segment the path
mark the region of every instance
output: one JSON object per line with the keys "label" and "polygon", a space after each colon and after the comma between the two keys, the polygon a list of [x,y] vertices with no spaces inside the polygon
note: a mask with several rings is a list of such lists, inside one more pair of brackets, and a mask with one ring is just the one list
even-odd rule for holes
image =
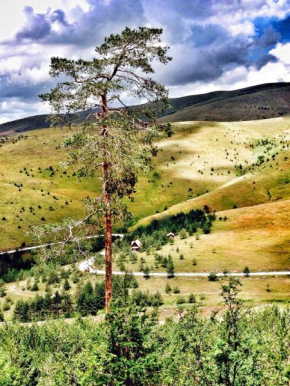
{"label": "path", "polygon": [[[105,275],[105,271],[92,268],[94,257],[84,261],[79,264],[79,268],[81,271],[85,271],[96,274]],[[248,275],[251,277],[276,276],[290,276],[290,271],[264,271],[266,272],[260,271],[262,272],[252,272]],[[175,272],[173,277],[208,277],[211,272]],[[219,277],[230,276],[245,277],[246,275],[242,272],[232,272],[225,274],[221,272],[217,272],[219,273],[214,273]],[[152,277],[167,277],[167,272],[151,272],[149,276]],[[131,272],[135,276],[144,277],[144,272]],[[123,275],[126,273],[122,271],[112,271],[113,275]],[[104,254],[104,250],[100,253]]]}
{"label": "path", "polygon": [[[11,250],[0,252],[0,256],[6,254],[13,254],[17,252],[22,252],[29,251],[46,247],[50,247],[50,246],[63,244],[63,242],[58,242],[54,243],[48,243],[40,245],[35,246],[27,247]],[[94,236],[89,236],[83,237],[86,239],[91,239],[95,238],[104,237],[104,235],[92,235]],[[113,237],[119,237],[122,239],[124,236],[124,234],[120,234],[116,233],[117,234],[112,234]]]}

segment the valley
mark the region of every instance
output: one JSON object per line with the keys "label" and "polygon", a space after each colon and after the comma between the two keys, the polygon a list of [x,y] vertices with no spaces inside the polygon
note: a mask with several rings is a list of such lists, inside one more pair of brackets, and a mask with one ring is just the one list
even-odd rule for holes
{"label": "valley", "polygon": [[[193,209],[203,208],[216,215],[210,234],[197,233],[184,239],[175,236],[174,244],[169,243],[156,250],[141,251],[133,263],[125,259],[125,268],[134,272],[140,270],[140,262],[144,261],[150,272],[163,272],[164,268],[155,266],[155,253],[165,256],[171,255],[174,265],[175,272],[242,272],[246,266],[251,272],[290,270],[290,232],[288,215],[290,207],[290,117],[263,120],[240,122],[180,122],[173,125],[173,135],[158,142],[159,153],[154,162],[154,170],[147,175],[140,175],[133,202],[128,201],[129,209],[134,214],[131,229]],[[14,136],[2,141],[0,169],[2,194],[0,200],[1,205],[0,238],[2,250],[30,244],[29,231],[31,225],[56,222],[67,217],[80,218],[84,215],[82,201],[86,196],[94,197],[99,191],[100,185],[95,178],[79,179],[74,168],[63,166],[66,156],[65,149],[58,145],[79,127],[59,129],[45,129],[29,132],[24,136]],[[159,290],[163,298],[165,309],[174,305],[179,297],[186,299],[193,292],[205,306],[218,305],[221,300],[217,292],[220,283],[210,281],[206,278],[184,278],[176,277],[171,279],[150,277],[146,278],[137,278],[140,289],[154,293]],[[243,286],[242,297],[251,304],[274,302],[289,302],[289,277],[242,278]],[[11,283],[6,286],[6,291],[12,302],[33,297],[35,292],[18,289],[27,287],[26,281],[21,281],[17,284]],[[168,281],[173,288],[177,286],[180,291],[176,294],[164,292]],[[114,255],[113,269],[119,270],[118,253]],[[36,293],[43,294],[45,289],[44,283]],[[86,273],[83,280],[94,279]],[[72,284],[70,291],[73,295],[75,288]],[[11,318],[13,306],[7,313]]]}

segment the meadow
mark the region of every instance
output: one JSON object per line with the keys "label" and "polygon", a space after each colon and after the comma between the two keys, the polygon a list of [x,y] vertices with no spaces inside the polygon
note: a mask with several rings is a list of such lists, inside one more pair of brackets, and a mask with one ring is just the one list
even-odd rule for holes
{"label": "meadow", "polygon": [[[174,136],[159,141],[158,146],[160,151],[154,162],[154,170],[147,175],[140,175],[133,203],[128,202],[129,208],[133,215],[134,222],[146,223],[152,219],[208,205],[211,210],[221,211],[239,207],[252,206],[263,203],[286,200],[290,197],[289,150],[289,118],[276,118],[264,121],[226,123],[198,122],[174,124]],[[67,217],[81,218],[84,213],[82,201],[86,196],[95,196],[100,189],[99,180],[92,178],[79,180],[74,169],[62,167],[61,162],[67,161],[67,152],[58,145],[71,133],[67,128],[61,129],[45,129],[27,133],[27,136],[11,137],[9,141],[3,141],[0,156],[1,195],[0,200],[0,249],[18,247],[24,242],[29,243],[29,238],[26,233],[31,225],[56,222]]]}
{"label": "meadow", "polygon": [[[128,258],[125,267],[133,271],[139,271],[142,258],[152,273],[166,270],[160,266],[156,268],[154,257],[156,252],[164,256],[172,255],[175,272],[204,272],[241,271],[247,266],[251,271],[286,270],[290,269],[289,240],[290,174],[289,170],[290,156],[289,146],[290,134],[290,118],[276,118],[262,121],[221,123],[207,122],[188,122],[174,124],[174,136],[158,141],[159,153],[154,162],[154,169],[147,175],[140,175],[133,202],[127,202],[134,219],[134,227],[184,211],[207,206],[210,211],[216,211],[216,217],[210,234],[198,233],[183,239],[177,236],[172,244],[164,245],[161,250],[141,251],[137,256],[137,260],[133,265]],[[67,152],[60,144],[74,129],[46,129],[30,132],[25,135],[2,138],[0,156],[1,195],[0,200],[0,245],[2,250],[30,242],[27,233],[31,225],[56,222],[67,217],[79,218],[84,215],[82,200],[87,197],[97,195],[100,187],[96,178],[79,179],[74,168],[64,167],[61,163],[67,159]],[[272,301],[285,302],[289,297],[289,278],[245,278],[242,295],[246,300],[256,303]],[[180,288],[180,296],[188,297],[190,293],[196,293],[207,307],[219,303],[218,284],[207,279],[174,278],[169,281]],[[158,278],[138,278],[140,288],[154,292],[160,290],[164,298],[165,308],[176,303],[178,294],[168,294],[164,292],[168,279]],[[5,284],[6,291],[14,303],[20,298],[32,298],[36,293],[23,288],[26,284],[21,282]],[[114,269],[118,269],[117,258],[115,254]],[[40,295],[46,287],[40,283]],[[13,306],[6,316],[11,318]],[[75,291],[75,285],[71,282],[71,291]],[[268,282],[271,290],[267,291]]]}

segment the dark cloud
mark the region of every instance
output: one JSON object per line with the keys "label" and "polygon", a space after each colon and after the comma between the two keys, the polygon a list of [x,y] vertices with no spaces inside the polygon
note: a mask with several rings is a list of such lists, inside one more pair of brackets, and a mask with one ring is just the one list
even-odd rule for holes
{"label": "dark cloud", "polygon": [[256,62],[256,66],[259,71],[262,67],[263,67],[269,63],[276,63],[278,61],[276,57],[275,56],[270,54],[267,54],[263,56]]}
{"label": "dark cloud", "polygon": [[263,34],[260,38],[255,39],[255,43],[254,44],[256,48],[260,48],[266,50],[275,45],[279,41],[280,37],[280,33],[274,30],[272,26],[270,26],[266,28]]}
{"label": "dark cloud", "polygon": [[195,47],[205,47],[214,44],[224,44],[225,41],[230,40],[231,36],[228,31],[224,28],[218,25],[210,24],[204,25],[198,24],[194,24],[191,28],[191,35],[188,40],[193,43]]}
{"label": "dark cloud", "polygon": [[[76,52],[82,58],[84,49],[94,55],[94,47],[102,43],[104,37],[112,33],[120,33],[126,26],[136,28],[142,25],[158,26],[164,29],[163,40],[171,46],[170,55],[174,60],[165,67],[156,66],[158,79],[167,86],[207,82],[220,79],[229,70],[242,66],[246,69],[254,66],[259,70],[268,63],[278,61],[269,51],[280,41],[289,40],[290,16],[283,21],[268,17],[252,19],[249,16],[252,11],[256,14],[257,10],[267,7],[267,0],[250,1],[236,0],[115,0],[108,1],[87,0],[89,8],[86,12],[79,5],[72,12],[75,22],[61,9],[53,10],[49,9],[44,13],[35,13],[32,7],[25,7],[26,22],[12,40],[7,42],[2,57],[7,57],[9,52],[21,52],[26,69],[37,69],[43,61],[48,62],[54,46],[60,46],[64,56],[74,56]],[[34,102],[38,101],[37,95],[48,90],[53,86],[51,82],[39,79],[39,83],[21,80],[21,76],[11,77],[9,72],[2,74],[0,78],[0,101],[16,98]],[[245,14],[245,22],[254,22],[255,30],[253,36],[248,36],[244,33],[232,32],[232,19],[238,14]],[[29,50],[23,53],[30,43],[38,43],[44,52],[49,47],[47,57],[30,54]]]}
{"label": "dark cloud", "polygon": [[64,11],[60,10],[57,10],[53,12],[50,18],[50,21],[54,22],[57,21],[64,26],[68,26],[69,25],[66,20],[66,17]]}
{"label": "dark cloud", "polygon": [[228,38],[224,45],[221,41],[218,45],[213,42],[209,45],[201,47],[188,47],[182,45],[178,47],[178,49],[173,48],[172,57],[173,55],[173,60],[161,74],[159,77],[162,82],[169,85],[182,85],[197,82],[203,82],[210,81],[220,78],[225,71],[240,65],[247,65],[248,63],[249,44],[240,38],[235,39],[231,38]]}
{"label": "dark cloud", "polygon": [[14,98],[19,98],[24,100],[28,102],[39,102],[39,97],[37,96],[41,93],[47,92],[53,85],[52,81],[46,81],[35,83],[29,82],[31,81],[26,81],[22,83],[15,81],[11,80],[9,74],[5,74],[0,76],[0,101],[3,101]]}
{"label": "dark cloud", "polygon": [[19,42],[25,39],[35,40],[39,40],[44,38],[50,34],[51,28],[50,22],[46,19],[46,15],[42,14],[35,14],[32,7],[25,7],[24,11],[26,15],[27,19],[26,25],[16,36],[16,40]]}
{"label": "dark cloud", "polygon": [[[78,19],[76,23],[68,24],[65,13],[61,10],[49,11],[44,14],[35,14],[32,7],[26,7],[25,12],[27,19],[26,24],[16,36],[16,40],[18,44],[28,39],[31,41],[41,41],[42,44],[62,44],[86,47],[96,45],[103,41],[104,37],[112,33],[119,32],[126,26],[137,27],[145,24],[145,19],[143,15],[143,8],[141,0],[112,0],[109,4],[97,1],[87,1],[91,4],[88,12],[84,12],[81,8],[78,8]],[[56,22],[60,23],[63,27],[59,32],[51,27]]]}

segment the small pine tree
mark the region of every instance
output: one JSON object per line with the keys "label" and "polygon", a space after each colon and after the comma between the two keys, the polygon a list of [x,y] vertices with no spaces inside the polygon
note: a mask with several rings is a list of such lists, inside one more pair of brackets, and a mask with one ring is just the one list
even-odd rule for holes
{"label": "small pine tree", "polygon": [[243,271],[244,275],[247,277],[251,276],[250,275],[250,270],[248,266],[246,266]]}
{"label": "small pine tree", "polygon": [[208,277],[208,280],[211,281],[217,281],[218,279],[217,275],[213,272],[211,272]]}
{"label": "small pine tree", "polygon": [[196,296],[195,295],[191,293],[188,298],[188,303],[192,304],[196,303]]}
{"label": "small pine tree", "polygon": [[68,291],[71,287],[69,282],[67,278],[66,278],[64,282],[64,283],[63,287],[64,291]]}
{"label": "small pine tree", "polygon": [[31,288],[31,291],[39,291],[39,289],[38,282],[35,280]]}
{"label": "small pine tree", "polygon": [[166,294],[170,294],[170,293],[172,290],[172,288],[169,283],[167,283],[165,288],[165,292]]}
{"label": "small pine tree", "polygon": [[175,286],[173,290],[174,293],[176,294],[180,293],[180,288],[177,286]]}
{"label": "small pine tree", "polygon": [[176,303],[178,305],[186,303],[186,301],[184,297],[182,296],[181,296],[177,298]]}
{"label": "small pine tree", "polygon": [[145,278],[149,278],[150,274],[150,270],[147,264],[146,266],[143,270],[143,273]]}
{"label": "small pine tree", "polygon": [[173,278],[174,276],[174,264],[172,260],[169,260],[167,264],[167,277],[169,278]]}
{"label": "small pine tree", "polygon": [[72,276],[72,281],[75,285],[76,284],[79,282],[79,274],[78,276],[77,272],[74,272]]}
{"label": "small pine tree", "polygon": [[186,239],[187,237],[187,232],[185,228],[184,228],[180,230],[179,235],[181,239]]}

